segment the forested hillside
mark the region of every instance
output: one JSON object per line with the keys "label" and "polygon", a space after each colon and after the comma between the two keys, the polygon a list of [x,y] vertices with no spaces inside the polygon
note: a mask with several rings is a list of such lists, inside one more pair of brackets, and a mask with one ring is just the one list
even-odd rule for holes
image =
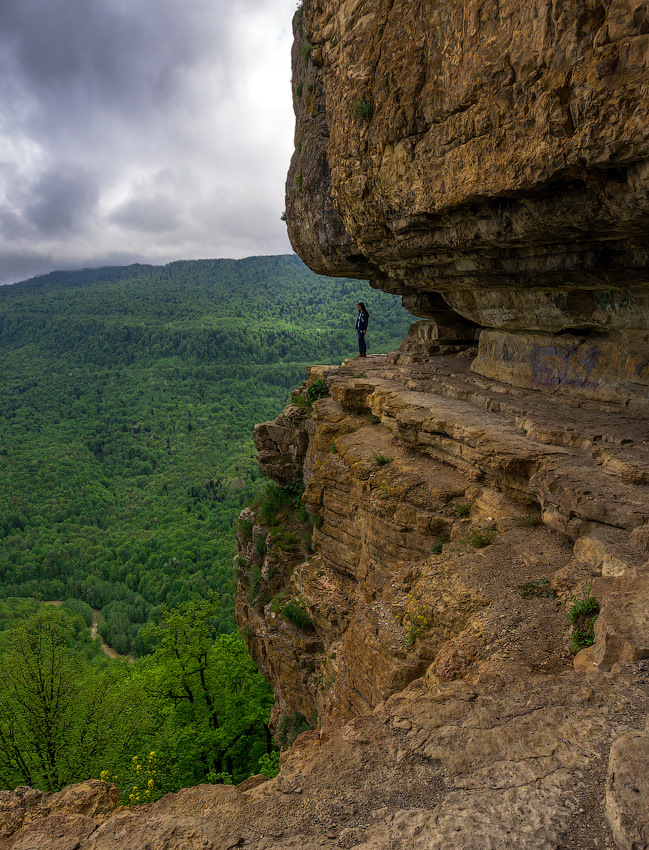
{"label": "forested hillside", "polygon": [[337,362],[355,352],[356,301],[365,300],[371,315],[368,343],[370,353],[397,346],[412,321],[397,299],[355,281],[329,279],[312,274],[295,256],[176,262],[163,267],[141,265],[54,273],[0,289],[0,356],[2,360],[2,391],[0,395],[0,596],[55,600],[76,599],[101,610],[100,633],[121,653],[144,651],[140,627],[159,613],[162,603],[172,607],[218,592],[222,604],[215,615],[220,633],[233,631],[232,566],[236,517],[259,483],[251,436],[254,423],[274,416],[304,377],[307,363]]}

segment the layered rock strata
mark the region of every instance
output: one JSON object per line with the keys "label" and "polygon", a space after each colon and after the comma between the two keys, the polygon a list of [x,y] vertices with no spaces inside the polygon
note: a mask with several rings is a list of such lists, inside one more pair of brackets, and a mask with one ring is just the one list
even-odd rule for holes
{"label": "layered rock strata", "polygon": [[[469,369],[470,351],[405,366],[377,357],[333,367],[312,367],[309,382],[324,380],[330,393],[309,407],[298,399],[276,421],[258,426],[255,436],[264,467],[284,486],[299,472],[315,522],[312,542],[299,550],[282,528],[267,529],[253,509],[244,513],[240,537],[238,615],[258,663],[275,684],[280,715],[302,714],[315,726],[284,751],[277,778],[254,777],[237,787],[200,785],[145,806],[115,808],[116,788],[94,781],[50,796],[24,788],[0,793],[0,850],[112,850],[121,843],[135,850],[216,850],[244,846],[262,850],[346,848],[570,848],[641,847],[647,842],[646,769],[649,752],[648,498],[649,461],[645,422],[639,412],[616,405],[549,397],[479,377]],[[593,646],[572,656],[566,610],[591,592],[601,605]],[[277,598],[298,602],[310,619],[297,624],[273,604]],[[290,515],[286,521],[294,535],[312,524]],[[259,588],[251,589],[252,569],[258,570]]]}
{"label": "layered rock strata", "polygon": [[[554,848],[637,847],[647,840],[645,780],[649,735],[645,727],[649,696],[647,592],[649,466],[643,418],[618,406],[553,398],[541,406],[537,394],[475,376],[466,354],[454,354],[424,365],[396,366],[377,358],[311,371],[310,380],[325,379],[331,394],[308,408],[292,405],[277,421],[259,426],[256,437],[265,465],[284,485],[298,469],[306,482],[306,499],[322,521],[313,531],[316,552],[300,558],[246,511],[250,540],[242,540],[238,607],[253,654],[274,682],[283,714],[303,713],[319,729],[302,734],[284,756],[276,779],[253,778],[237,788],[201,785],[146,806],[115,809],[115,788],[95,781],[52,796],[25,789],[0,793],[0,850],[108,850],[125,841],[132,850],[251,847],[266,850],[331,848]],[[571,656],[565,610],[589,591],[601,602],[594,647]],[[312,625],[301,628],[255,596],[249,603],[251,562],[274,594],[304,604]]]}
{"label": "layered rock strata", "polygon": [[[470,350],[404,366],[383,356],[351,361],[340,367],[311,367],[308,384],[325,380],[330,395],[304,407],[305,386],[276,421],[256,426],[255,439],[263,468],[282,485],[298,467],[305,487],[304,500],[316,517],[312,554],[296,552],[278,569],[276,551],[266,555],[265,571],[283,575],[277,598],[298,600],[308,615],[309,626],[298,627],[266,596],[250,596],[249,567],[241,569],[237,614],[257,663],[276,689],[276,725],[298,712],[320,729],[377,711],[385,702],[417,693],[430,711],[436,699],[445,705],[450,682],[466,695],[497,685],[505,702],[533,682],[554,683],[564,709],[587,682],[618,682],[632,670],[644,684],[643,659],[649,657],[649,449],[644,413],[602,402],[549,398],[477,375],[470,368]],[[600,606],[593,646],[572,656],[567,613],[576,601],[594,594]],[[625,793],[612,790],[623,773],[612,769],[609,796],[613,829],[628,816],[614,813]],[[242,541],[239,563],[250,561],[254,543]],[[631,700],[640,719],[646,710],[639,693]],[[462,725],[448,704],[447,722]],[[253,534],[267,536],[263,523],[256,523]],[[608,743],[596,757],[606,763]],[[643,820],[636,812],[633,829]]]}
{"label": "layered rock strata", "polygon": [[[404,296],[404,306],[435,324],[443,309],[492,332],[482,338],[476,369],[493,377],[504,348],[514,348],[514,360],[530,363],[540,353],[540,375],[511,368],[509,378],[522,386],[561,387],[574,394],[606,383],[603,398],[648,397],[649,169],[649,16],[646,3],[629,0],[600,3],[510,2],[379,0],[305,0],[294,21],[293,79],[297,143],[287,179],[286,214],[292,246],[311,268],[321,273],[369,279],[373,286]],[[572,333],[575,356],[566,356],[556,333]],[[547,348],[554,346],[554,363],[548,365]]]}

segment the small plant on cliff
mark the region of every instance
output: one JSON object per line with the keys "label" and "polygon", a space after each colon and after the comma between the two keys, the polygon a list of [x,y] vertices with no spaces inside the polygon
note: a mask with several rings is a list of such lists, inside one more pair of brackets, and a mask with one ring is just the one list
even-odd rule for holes
{"label": "small plant on cliff", "polygon": [[261,567],[257,566],[254,566],[251,571],[250,576],[250,585],[247,599],[250,604],[252,604],[258,595],[262,579]]}
{"label": "small plant on cliff", "polygon": [[301,34],[302,30],[302,25],[304,9],[303,3],[300,3],[297,8],[293,19],[294,31]]}
{"label": "small plant on cliff", "polygon": [[482,530],[474,529],[467,535],[466,541],[469,545],[477,549],[484,548],[489,545],[494,541],[496,531],[490,528]]}
{"label": "small plant on cliff", "polygon": [[453,511],[454,515],[459,518],[465,518],[469,516],[471,508],[471,504],[463,503],[454,506]]}
{"label": "small plant on cliff", "polygon": [[302,96],[303,87],[303,83],[301,82],[297,82],[294,89],[295,93],[298,98]]}
{"label": "small plant on cliff", "polygon": [[252,539],[252,531],[254,524],[253,520],[243,519],[239,521],[239,531],[245,543]]}
{"label": "small plant on cliff", "polygon": [[281,614],[282,609],[284,606],[293,595],[293,590],[289,587],[285,587],[275,595],[271,601],[270,612],[276,614]]}
{"label": "small plant on cliff", "polygon": [[292,715],[283,714],[280,719],[278,726],[276,738],[280,745],[285,746],[291,745],[300,734],[313,728],[305,716],[298,712],[296,712]]}
{"label": "small plant on cliff", "polygon": [[284,605],[281,610],[281,615],[286,619],[291,621],[299,628],[306,630],[312,628],[312,622],[303,603],[293,600]]}
{"label": "small plant on cliff", "polygon": [[264,491],[257,501],[259,517],[266,525],[273,526],[285,519],[298,508],[304,488],[302,481],[295,481],[281,487],[273,482],[268,482]]}
{"label": "small plant on cliff", "polygon": [[311,406],[303,395],[297,395],[292,398],[291,403],[297,407],[302,408],[300,409],[310,410]]}
{"label": "small plant on cliff", "polygon": [[371,424],[379,424],[381,421],[380,417],[379,417],[372,413],[368,413],[366,417],[367,421]]}
{"label": "small plant on cliff", "polygon": [[518,591],[522,597],[527,599],[535,597],[550,598],[556,598],[557,594],[550,584],[549,579],[545,577],[538,580],[532,580],[517,586]]}
{"label": "small plant on cliff", "polygon": [[365,95],[360,99],[355,102],[353,108],[354,117],[367,120],[371,117],[374,107],[373,100],[369,96]]}
{"label": "small plant on cliff", "polygon": [[443,551],[444,544],[448,542],[450,538],[448,534],[442,534],[437,537],[433,544],[431,548],[431,554],[437,555],[442,553]]}
{"label": "small plant on cliff", "polygon": [[374,459],[379,466],[385,465],[391,462],[393,458],[385,456],[381,454],[373,454]]}
{"label": "small plant on cliff", "polygon": [[418,604],[414,602],[412,596],[408,596],[409,604],[409,609],[406,613],[403,620],[404,635],[401,642],[405,649],[409,649],[413,647],[419,634],[427,622],[426,618]]}
{"label": "small plant on cliff", "polygon": [[324,379],[319,379],[309,386],[307,390],[307,400],[311,405],[315,400],[329,396],[329,390]]}
{"label": "small plant on cliff", "polygon": [[272,530],[271,533],[270,540],[280,551],[289,552],[295,552],[300,542],[298,537],[290,530],[280,527]]}
{"label": "small plant on cliff", "polygon": [[302,189],[303,181],[302,173],[301,172],[296,175],[295,179],[296,185],[299,191],[303,190]]}
{"label": "small plant on cliff", "polygon": [[570,647],[571,651],[575,653],[586,647],[593,645],[594,641],[594,625],[600,610],[597,600],[590,593],[589,587],[584,598],[575,601],[568,612],[567,617],[573,628]]}
{"label": "small plant on cliff", "polygon": [[514,517],[514,523],[519,527],[536,527],[542,523],[542,519],[539,513],[531,513],[525,516]]}
{"label": "small plant on cliff", "polygon": [[313,45],[308,42],[304,42],[300,47],[300,54],[302,58],[305,65],[308,64],[309,58],[313,49]]}

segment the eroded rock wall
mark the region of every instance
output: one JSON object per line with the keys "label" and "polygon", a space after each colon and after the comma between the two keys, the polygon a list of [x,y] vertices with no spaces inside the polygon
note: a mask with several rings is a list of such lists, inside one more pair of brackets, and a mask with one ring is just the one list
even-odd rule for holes
{"label": "eroded rock wall", "polygon": [[[533,332],[545,335],[540,347],[553,346],[553,334],[569,331],[588,340],[588,333],[604,334],[622,354],[610,365],[611,355],[591,340],[576,369],[557,354],[550,385],[574,394],[607,383],[601,398],[648,397],[649,169],[649,16],[647,4],[638,0],[501,2],[477,0],[306,0],[296,18],[293,69],[296,145],[287,180],[286,210],[289,235],[296,252],[317,272],[369,279],[373,286],[404,296],[404,303],[417,317],[438,316],[442,306],[492,332],[475,367],[491,376],[499,369],[493,346],[514,348],[513,360],[530,357],[529,344],[514,345],[510,334]],[[511,368],[509,378],[522,386],[547,387],[547,365],[539,377]]]}
{"label": "eroded rock wall", "polygon": [[[269,533],[253,512],[246,520],[253,528],[248,541],[240,540],[240,578],[237,613],[255,659],[276,690],[275,723],[298,712],[315,725],[363,715],[422,675],[441,681],[479,678],[485,663],[505,660],[521,677],[540,670],[555,674],[572,665],[566,609],[595,586],[602,606],[596,649],[581,663],[608,670],[622,660],[630,662],[649,654],[649,634],[642,611],[647,600],[645,571],[649,563],[648,448],[644,415],[601,403],[554,401],[475,376],[466,352],[418,365],[395,365],[381,357],[352,361],[340,367],[311,367],[309,382],[326,381],[330,395],[309,407],[292,405],[274,422],[257,426],[255,438],[263,468],[281,484],[286,468],[295,471],[296,446],[300,446],[300,477],[306,487],[303,499],[316,520],[310,553],[303,549],[286,556],[271,545],[262,560],[254,540]],[[303,629],[280,613],[286,600],[296,600],[308,616],[309,626]],[[251,587],[250,576],[256,565],[268,579]],[[529,585],[534,602],[523,592]]]}

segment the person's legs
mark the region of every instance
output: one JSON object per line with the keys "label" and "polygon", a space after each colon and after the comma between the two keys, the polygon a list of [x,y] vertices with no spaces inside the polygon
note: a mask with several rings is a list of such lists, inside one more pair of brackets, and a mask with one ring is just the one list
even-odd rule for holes
{"label": "person's legs", "polygon": [[361,356],[366,356],[366,351],[365,334],[358,332],[359,354]]}

